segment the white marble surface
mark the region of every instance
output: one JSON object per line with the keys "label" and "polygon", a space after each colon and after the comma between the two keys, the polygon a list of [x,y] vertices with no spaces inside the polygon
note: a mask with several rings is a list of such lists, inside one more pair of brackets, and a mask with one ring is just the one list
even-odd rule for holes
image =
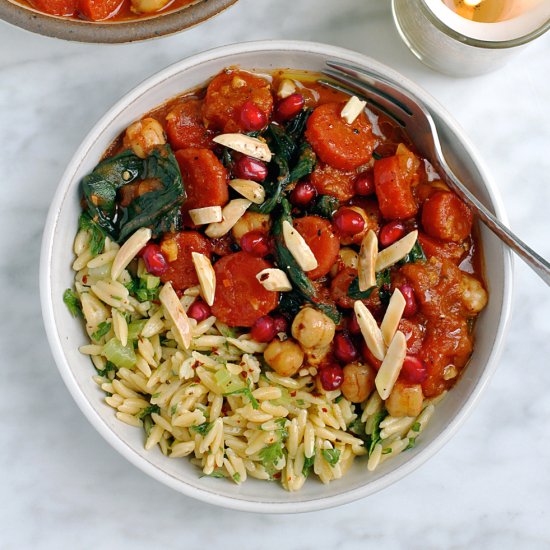
{"label": "white marble surface", "polygon": [[5,310],[0,320],[1,367],[3,375],[0,417],[2,423],[0,548],[213,548],[236,549],[325,548],[358,549],[367,547],[421,549],[462,548],[550,548],[550,291],[522,263],[516,262],[515,315],[500,366],[480,405],[457,435],[438,455],[403,481],[370,498],[337,509],[311,514],[277,517],[238,513],[212,507],[183,497],[139,472],[107,445],[82,416],[61,381],[48,348],[42,324],[38,292],[39,243],[49,201],[68,159],[99,116],[120,96],[145,77],[190,53],[231,42],[264,38],[298,38],[323,41],[359,50],[403,72],[436,96],[456,117],[480,150],[501,189],[513,229],[541,253],[550,259],[550,36],[542,37],[500,72],[469,80],[456,80],[436,74],[418,63],[400,42],[391,20],[388,2],[379,0],[242,0],[232,10],[187,33],[142,44],[103,47],[55,41],[0,24],[0,297]]}

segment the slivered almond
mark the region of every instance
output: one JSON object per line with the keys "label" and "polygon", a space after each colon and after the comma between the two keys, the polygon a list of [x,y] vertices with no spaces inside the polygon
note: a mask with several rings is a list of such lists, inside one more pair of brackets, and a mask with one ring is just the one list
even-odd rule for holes
{"label": "slivered almond", "polygon": [[318,262],[310,248],[299,233],[289,222],[285,220],[282,227],[284,240],[287,247],[298,264],[305,272],[310,271],[318,267]]}
{"label": "slivered almond", "polygon": [[266,268],[258,273],[256,277],[265,289],[271,291],[279,291],[283,292],[292,290],[292,286],[285,272],[279,269],[271,268]]}
{"label": "slivered almond", "polygon": [[347,102],[343,108],[341,112],[341,117],[345,119],[351,125],[364,109],[366,105],[366,101],[360,100],[357,96],[352,96]]}
{"label": "slivered almond", "polygon": [[394,335],[397,330],[400,321],[406,304],[405,300],[399,289],[396,289],[392,295],[380,327],[385,343],[389,346]]}
{"label": "slivered almond", "polygon": [[376,235],[373,230],[369,230],[362,241],[358,258],[358,272],[359,290],[364,291],[376,285],[376,277],[375,266],[378,253],[378,241]]}
{"label": "slivered almond", "polygon": [[217,238],[221,237],[230,231],[252,203],[247,199],[234,199],[225,206],[222,211],[222,219],[220,222],[209,224],[205,231],[206,235],[211,238]]}
{"label": "slivered almond", "polygon": [[222,222],[222,210],[220,206],[210,206],[208,207],[198,208],[189,210],[189,214],[193,223],[196,225],[203,225],[213,223]]}
{"label": "slivered almond", "polygon": [[189,349],[191,343],[192,333],[188,317],[178,297],[171,284],[169,282],[164,285],[159,294],[159,299],[164,309],[165,317],[172,323],[175,340],[186,349]]}
{"label": "slivered almond", "polygon": [[381,331],[372,315],[365,305],[361,301],[357,300],[354,304],[354,309],[361,332],[368,348],[377,359],[382,360],[384,359],[385,351],[385,345]]}
{"label": "slivered almond", "polygon": [[151,239],[152,235],[151,229],[143,227],[139,229],[122,245],[113,261],[111,272],[111,276],[113,280],[117,280],[128,265],[135,257],[137,254],[147,243]]}
{"label": "slivered almond", "polygon": [[385,357],[375,379],[375,384],[380,397],[385,400],[389,396],[398,377],[405,358],[407,345],[405,335],[401,332],[397,330],[391,342]]}
{"label": "slivered almond", "polygon": [[282,99],[288,97],[296,92],[296,85],[292,80],[288,79],[283,79],[280,83],[277,93],[277,96]]}
{"label": "slivered almond", "polygon": [[209,306],[212,306],[214,301],[216,285],[216,275],[209,258],[202,253],[192,252],[192,258],[199,281],[202,297]]}
{"label": "slivered almond", "polygon": [[414,230],[402,238],[380,252],[377,257],[375,271],[377,272],[381,271],[403,259],[413,248],[418,238],[418,231]]}
{"label": "slivered almond", "polygon": [[219,144],[252,157],[267,162],[271,162],[272,154],[267,144],[259,139],[242,134],[236,133],[220,134],[212,139],[213,141]]}
{"label": "slivered almond", "polygon": [[265,190],[263,186],[255,181],[244,179],[234,179],[229,181],[229,186],[247,199],[256,204],[261,204],[265,199]]}

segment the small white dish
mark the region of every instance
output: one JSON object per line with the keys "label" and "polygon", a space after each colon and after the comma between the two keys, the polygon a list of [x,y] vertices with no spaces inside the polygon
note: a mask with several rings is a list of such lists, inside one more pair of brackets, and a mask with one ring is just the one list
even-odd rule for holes
{"label": "small white dish", "polygon": [[456,432],[480,397],[497,366],[511,312],[512,278],[511,252],[484,227],[479,228],[483,244],[490,300],[476,324],[476,343],[471,362],[454,388],[438,406],[430,424],[420,438],[416,447],[385,463],[373,473],[367,472],[365,460],[358,460],[344,478],[326,485],[310,479],[299,493],[287,493],[278,485],[250,479],[240,487],[224,479],[200,478],[201,472],[186,459],[171,459],[163,456],[160,450],[145,451],[143,431],[118,421],[113,411],[103,400],[103,393],[92,380],[94,370],[89,358],[80,354],[77,348],[88,341],[80,321],[71,317],[62,299],[63,291],[73,285],[72,245],[80,212],[80,179],[93,169],[112,140],[134,120],[176,95],[202,84],[226,66],[237,65],[247,68],[273,69],[283,67],[322,71],[326,58],[344,61],[385,73],[421,98],[431,111],[438,126],[445,155],[455,172],[500,219],[505,219],[504,210],[496,189],[476,151],[451,116],[426,92],[394,71],[363,55],[329,45],[292,41],[263,41],[226,46],[196,55],[173,65],[145,81],[119,101],[92,129],[71,160],[54,196],[45,227],[41,252],[40,285],[43,315],[50,346],[64,381],[81,410],[106,441],[131,462],[149,475],[186,495],[209,503],[239,510],[268,513],[292,513],[316,510],[344,504],[379,491],[410,473],[438,451]]}

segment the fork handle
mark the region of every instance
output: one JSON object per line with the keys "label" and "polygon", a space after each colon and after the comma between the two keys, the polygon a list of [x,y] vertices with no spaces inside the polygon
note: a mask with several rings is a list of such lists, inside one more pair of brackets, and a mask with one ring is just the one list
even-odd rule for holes
{"label": "fork handle", "polygon": [[476,211],[482,222],[528,264],[547,285],[550,286],[550,264],[520,239],[486,208],[460,181],[455,175],[445,161],[441,157],[437,159],[441,167],[441,173],[448,175],[448,183],[462,200]]}

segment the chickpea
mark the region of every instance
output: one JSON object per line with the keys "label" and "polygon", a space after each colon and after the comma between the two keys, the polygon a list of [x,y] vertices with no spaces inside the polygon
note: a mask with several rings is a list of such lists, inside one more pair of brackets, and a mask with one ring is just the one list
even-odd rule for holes
{"label": "chickpea", "polygon": [[342,392],[345,398],[354,403],[360,403],[366,400],[374,388],[375,382],[376,372],[373,367],[359,362],[348,363],[343,369],[344,375],[344,381],[341,387]]}
{"label": "chickpea", "polygon": [[291,332],[294,338],[299,341],[303,348],[309,349],[325,347],[331,343],[334,337],[336,327],[333,321],[323,313],[310,307],[304,307],[296,316],[292,324]]}
{"label": "chickpea", "polygon": [[232,234],[236,241],[240,244],[240,240],[243,235],[251,231],[259,231],[267,233],[269,232],[271,225],[271,219],[269,214],[265,214],[247,211],[237,222],[232,229]]}
{"label": "chickpea", "polygon": [[158,11],[164,7],[165,7],[169,0],[131,0],[132,5],[131,10],[135,13],[150,13]]}
{"label": "chickpea", "polygon": [[132,149],[135,154],[141,158],[145,158],[156,146],[165,144],[166,140],[162,126],[157,120],[147,117],[130,125],[126,130],[123,141],[123,145]]}
{"label": "chickpea", "polygon": [[466,273],[462,273],[461,287],[463,304],[469,313],[476,314],[480,312],[486,305],[488,300],[488,296],[480,281],[479,281],[474,277]]}
{"label": "chickpea", "polygon": [[402,417],[406,416],[413,417],[417,416],[422,411],[423,397],[422,388],[420,384],[406,384],[397,380],[391,392],[385,403],[386,409],[391,416],[398,417]]}
{"label": "chickpea", "polygon": [[349,267],[357,270],[358,262],[358,253],[351,248],[347,247],[342,247],[339,252],[339,261],[336,262],[331,269],[330,274],[334,278],[340,270],[344,267]]}
{"label": "chickpea", "polygon": [[331,349],[330,345],[313,348],[304,350],[306,362],[309,366],[313,366],[314,367],[318,366],[324,362]]}
{"label": "chickpea", "polygon": [[264,358],[268,365],[279,375],[287,377],[293,376],[302,366],[304,358],[304,353],[298,344],[294,340],[290,339],[283,341],[275,339],[267,346],[264,352]]}

